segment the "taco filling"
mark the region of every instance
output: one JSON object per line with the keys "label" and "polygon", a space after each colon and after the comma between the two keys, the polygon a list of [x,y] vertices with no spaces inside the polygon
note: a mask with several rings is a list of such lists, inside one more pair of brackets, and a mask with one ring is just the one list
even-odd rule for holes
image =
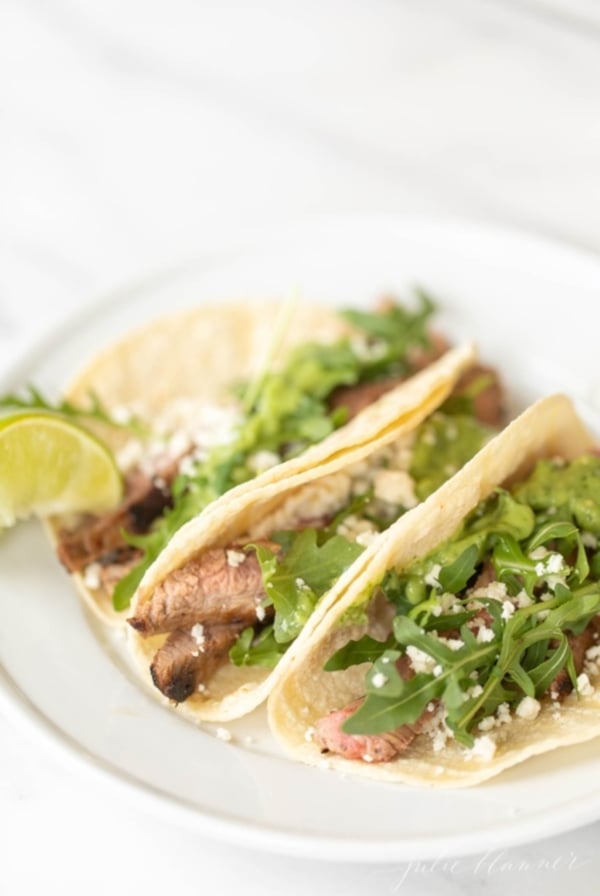
{"label": "taco filling", "polygon": [[471,458],[497,431],[467,412],[465,405],[454,397],[414,430],[373,453],[364,460],[282,496],[279,506],[258,524],[251,526],[251,534],[220,547],[211,547],[192,556],[162,579],[145,601],[136,603],[127,623],[143,638],[168,635],[157,647],[150,668],[153,683],[167,698],[181,703],[193,694],[200,698],[210,696],[210,679],[224,663],[273,669],[304,626],[319,601],[369,544],[398,518],[428,496]]}
{"label": "taco filling", "polygon": [[364,683],[364,695],[318,719],[309,735],[322,751],[365,763],[385,763],[409,754],[416,739],[428,739],[431,751],[442,757],[450,742],[462,747],[465,755],[491,761],[499,745],[510,738],[510,726],[516,721],[533,723],[543,709],[560,720],[564,698],[591,697],[600,677],[600,457],[591,452],[573,460],[541,459],[527,478],[508,488],[498,488],[470,512],[452,536],[412,565],[386,572],[376,597],[391,619],[386,641],[367,634],[342,646],[328,660],[324,669],[333,673],[368,662]]}
{"label": "taco filling", "polygon": [[[284,361],[246,383],[233,383],[228,401],[215,405],[174,398],[153,416],[146,437],[135,435],[119,445],[116,456],[124,475],[125,497],[121,506],[109,514],[59,521],[56,534],[58,554],[67,571],[80,575],[86,588],[119,611],[126,609],[145,572],[181,526],[230,489],[299,454],[344,424],[387,391],[442,355],[448,346],[444,339],[430,333],[429,324],[434,305],[423,295],[418,309],[409,311],[387,301],[374,313],[352,311],[340,313],[346,335],[330,343],[308,342],[298,344]],[[496,426],[503,416],[501,389],[493,372],[479,366],[466,373],[459,392],[473,398],[483,419]],[[136,408],[113,408],[115,416],[126,417]]]}

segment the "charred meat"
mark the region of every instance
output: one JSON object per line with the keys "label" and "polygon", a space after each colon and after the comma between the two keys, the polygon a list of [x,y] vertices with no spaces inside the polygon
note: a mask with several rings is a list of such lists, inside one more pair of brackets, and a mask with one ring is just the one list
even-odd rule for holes
{"label": "charred meat", "polygon": [[226,659],[228,651],[233,645],[244,627],[244,623],[233,623],[229,625],[196,625],[189,631],[179,630],[172,632],[156,653],[150,668],[153,683],[165,696],[176,702],[183,702],[196,692],[203,688],[203,683],[209,680]]}
{"label": "charred meat", "polygon": [[69,572],[79,572],[92,563],[98,561],[105,555],[126,546],[122,531],[140,534],[148,531],[151,524],[171,503],[171,492],[167,481],[163,475],[154,477],[149,476],[138,470],[128,476],[125,483],[125,498],[116,510],[100,516],[87,515],[73,532],[63,531],[59,534],[58,557]]}
{"label": "charred meat", "polygon": [[236,622],[253,625],[257,618],[257,609],[265,596],[260,566],[255,552],[246,552],[234,546],[230,548],[218,548],[210,549],[168,574],[155,590],[150,600],[138,608],[136,615],[128,619],[129,624],[137,631],[144,636],[191,628],[196,623],[220,625]]}

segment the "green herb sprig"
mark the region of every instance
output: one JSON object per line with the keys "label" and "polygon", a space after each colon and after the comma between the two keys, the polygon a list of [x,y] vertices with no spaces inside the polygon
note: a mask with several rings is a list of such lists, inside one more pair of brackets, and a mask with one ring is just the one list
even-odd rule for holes
{"label": "green herb sprig", "polygon": [[73,403],[66,399],[51,400],[47,397],[33,384],[28,384],[25,388],[25,394],[11,393],[0,396],[0,409],[8,411],[19,410],[40,410],[53,412],[77,421],[93,421],[107,426],[132,432],[138,435],[149,435],[148,427],[137,418],[133,416],[125,422],[115,419],[104,405],[96,393],[92,391],[88,392],[89,404],[85,407]]}

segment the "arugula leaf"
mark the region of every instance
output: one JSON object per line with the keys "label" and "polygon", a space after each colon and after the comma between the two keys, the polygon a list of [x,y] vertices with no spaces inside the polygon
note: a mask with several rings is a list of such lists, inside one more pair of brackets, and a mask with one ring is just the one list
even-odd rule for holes
{"label": "arugula leaf", "polygon": [[235,644],[230,648],[229,657],[232,663],[237,666],[258,666],[266,668],[275,668],[285,651],[286,647],[278,643],[274,637],[273,626],[267,626],[257,634],[251,626],[243,630]]}
{"label": "arugula leaf", "polygon": [[346,669],[352,666],[368,662],[374,663],[382,655],[382,651],[388,650],[395,644],[395,640],[391,638],[384,642],[375,639],[368,635],[356,640],[350,640],[331,656],[323,668],[327,671],[337,671]]}
{"label": "arugula leaf", "polygon": [[379,734],[394,730],[402,725],[414,723],[421,716],[428,704],[440,698],[444,690],[444,681],[425,674],[417,674],[407,683],[402,696],[388,697],[372,693],[368,693],[364,701],[355,713],[346,720],[341,728],[348,734]]}
{"label": "arugula leaf", "polygon": [[294,639],[301,631],[319,599],[363,551],[362,546],[351,542],[339,535],[335,535],[322,545],[318,544],[318,534],[315,529],[307,528],[297,533],[288,551],[280,560],[272,550],[262,545],[256,545],[256,552],[261,568],[266,593],[275,608],[274,637],[280,643],[286,643]]}
{"label": "arugula leaf", "polygon": [[474,574],[479,558],[479,551],[477,545],[471,544],[465,550],[456,560],[443,568],[439,574],[438,579],[443,591],[451,593],[457,593],[461,591]]}

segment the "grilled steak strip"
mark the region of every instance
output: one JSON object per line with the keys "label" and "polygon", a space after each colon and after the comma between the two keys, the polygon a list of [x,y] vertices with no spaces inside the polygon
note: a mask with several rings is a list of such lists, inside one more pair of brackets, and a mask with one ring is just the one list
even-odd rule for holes
{"label": "grilled steak strip", "polygon": [[328,402],[328,407],[332,411],[342,407],[347,410],[347,419],[351,419],[371,404],[404,381],[405,377],[394,377],[378,381],[366,383],[354,386],[341,386],[336,388],[331,395]]}
{"label": "grilled steak strip", "polygon": [[[455,388],[454,393],[459,394],[480,377],[489,377],[490,381],[473,400],[473,409],[475,416],[480,422],[500,428],[506,420],[503,390],[496,372],[491,368],[476,364],[462,375]],[[329,408],[333,410],[342,407],[346,408],[349,420],[386,393],[405,381],[406,377],[391,377],[386,379],[352,386],[343,386],[335,389],[329,399]]]}
{"label": "grilled steak strip", "polygon": [[118,547],[102,555],[98,559],[98,576],[101,588],[110,594],[114,589],[120,580],[124,578],[139,562],[143,555],[142,551],[129,545]]}
{"label": "grilled steak strip", "polygon": [[202,639],[196,639],[189,631],[179,630],[172,632],[156,653],[150,668],[153,683],[166,697],[176,702],[183,702],[198,690],[199,685],[209,680],[226,659],[229,649],[235,642],[246,624],[237,622],[229,625],[203,626]]}
{"label": "grilled steak strip", "polygon": [[315,727],[315,739],[320,745],[323,752],[331,752],[348,759],[372,762],[385,762],[393,759],[407,750],[431,718],[437,707],[425,710],[417,721],[411,724],[402,725],[393,731],[375,735],[354,735],[345,733],[342,729],[342,725],[362,704],[364,698],[359,698],[344,708],[334,711],[318,721]]}
{"label": "grilled steak strip", "polygon": [[459,394],[469,387],[473,382],[480,378],[489,378],[489,381],[473,399],[473,411],[476,418],[483,423],[498,428],[502,427],[506,420],[506,413],[504,392],[496,371],[492,368],[480,364],[476,364],[463,373],[454,390],[455,394]]}
{"label": "grilled steak strip", "polygon": [[[210,549],[168,574],[155,590],[149,600],[138,608],[136,615],[126,621],[143,636],[190,628],[196,623],[215,625],[242,621],[246,626],[256,623],[258,606],[265,596],[261,570],[255,552],[247,552],[242,562],[238,562],[238,554],[245,554],[241,548],[234,545],[229,548],[216,548]],[[279,545],[269,544],[270,548],[279,550]],[[230,563],[234,554],[234,564]]]}
{"label": "grilled steak strip", "polygon": [[140,534],[148,531],[152,522],[171,504],[171,493],[166,476],[162,473],[153,478],[137,470],[127,477],[125,483],[125,498],[115,510],[100,516],[86,515],[78,527],[72,532],[64,530],[59,533],[58,557],[69,572],[78,572],[99,559],[105,554],[126,545],[122,531]]}

